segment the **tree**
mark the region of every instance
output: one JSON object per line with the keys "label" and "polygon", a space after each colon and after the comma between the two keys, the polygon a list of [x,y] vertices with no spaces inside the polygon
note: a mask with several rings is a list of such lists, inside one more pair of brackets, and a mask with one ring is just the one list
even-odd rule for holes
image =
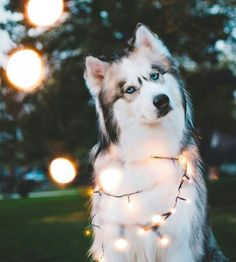
{"label": "tree", "polygon": [[[233,98],[233,91],[235,83],[235,77],[228,66],[220,64],[221,51],[216,48],[217,41],[221,40],[235,42],[232,33],[235,22],[232,15],[235,10],[234,1],[214,0],[199,1],[195,0],[163,0],[159,1],[151,0],[121,0],[117,1],[103,0],[84,0],[82,1],[66,1],[66,10],[69,14],[67,19],[59,26],[41,33],[29,26],[26,20],[3,24],[0,26],[8,31],[16,43],[24,45],[32,45],[39,49],[47,59],[51,73],[41,90],[25,97],[24,102],[32,107],[32,111],[21,118],[19,124],[24,139],[23,150],[27,160],[34,161],[56,154],[67,152],[85,158],[85,153],[96,140],[95,115],[92,102],[83,82],[83,62],[86,54],[102,55],[109,55],[114,51],[122,49],[132,34],[137,23],[141,22],[147,25],[161,37],[178,60],[186,80],[187,86],[192,94],[197,118],[197,126],[202,128],[208,140],[215,128],[224,131],[226,125],[229,131],[235,130],[235,122],[232,115],[235,105]],[[10,11],[24,13],[24,0],[19,1],[9,1],[5,8]]]}

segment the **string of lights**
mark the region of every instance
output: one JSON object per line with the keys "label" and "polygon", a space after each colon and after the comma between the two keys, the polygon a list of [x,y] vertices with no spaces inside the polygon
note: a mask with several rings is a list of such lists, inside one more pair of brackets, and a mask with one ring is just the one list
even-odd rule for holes
{"label": "string of lights", "polygon": [[129,193],[127,193],[119,195],[115,195],[107,192],[100,188],[100,189],[93,192],[93,194],[99,194],[101,196],[103,194],[111,197],[118,198],[122,198],[127,197],[129,204],[130,202],[130,197],[134,195],[142,193],[146,191],[148,191],[154,188],[155,186],[156,188],[156,184],[154,184],[154,185],[150,187],[145,189],[139,190]]}
{"label": "string of lights", "polygon": [[[108,223],[118,227],[119,229],[119,237],[115,241],[115,246],[119,251],[123,251],[128,247],[128,242],[125,237],[125,233],[126,229],[131,227],[133,228],[137,228],[139,235],[143,235],[145,232],[150,231],[154,232],[157,236],[161,247],[164,247],[169,244],[169,238],[166,236],[161,234],[160,229],[159,231],[160,226],[164,224],[167,219],[176,212],[176,208],[179,201],[185,201],[187,205],[191,203],[190,199],[185,198],[181,196],[181,190],[183,187],[185,182],[191,183],[191,179],[188,173],[188,165],[185,157],[181,155],[182,156],[176,157],[169,157],[155,156],[151,156],[152,159],[167,160],[172,161],[173,163],[178,161],[183,167],[183,171],[177,191],[177,194],[174,200],[174,204],[168,211],[163,213],[159,215],[154,215],[149,222],[143,224],[141,223],[121,223],[113,221],[105,221],[104,219],[100,222],[108,224]],[[109,197],[118,198],[127,198],[129,205],[130,203],[130,197],[151,190],[157,186],[155,183],[153,186],[140,190],[128,193],[118,195],[106,192],[101,186],[99,189],[93,191],[93,194],[96,194],[100,196],[105,195]],[[102,226],[95,224],[94,220],[98,213],[95,213],[91,219],[91,222],[87,230],[90,230],[90,233],[95,227],[102,231]],[[103,261],[104,251],[104,243],[102,243],[102,253],[101,257],[98,261]],[[92,233],[88,234],[91,235]]]}

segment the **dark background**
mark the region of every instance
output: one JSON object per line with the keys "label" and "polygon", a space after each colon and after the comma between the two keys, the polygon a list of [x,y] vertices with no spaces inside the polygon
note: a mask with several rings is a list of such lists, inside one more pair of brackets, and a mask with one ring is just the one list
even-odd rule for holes
{"label": "dark background", "polygon": [[[6,168],[13,170],[18,166],[34,165],[46,167],[49,160],[58,155],[70,154],[82,163],[81,176],[85,175],[83,168],[86,164],[88,151],[96,141],[96,119],[94,107],[83,81],[84,59],[87,54],[106,55],[125,47],[127,41],[133,34],[136,23],[141,22],[147,25],[160,36],[177,59],[187,88],[191,94],[193,100],[196,123],[201,145],[202,153],[207,163],[218,166],[223,163],[235,163],[236,150],[235,91],[236,81],[235,72],[235,54],[236,32],[235,1],[225,1],[167,0],[163,1],[125,0],[115,1],[105,0],[67,1],[65,10],[68,14],[68,18],[63,23],[40,34],[28,24],[26,18],[19,21],[11,21],[1,24],[1,28],[8,31],[13,41],[19,45],[25,45],[35,47],[42,53],[49,69],[48,77],[43,84],[43,88],[32,94],[24,95],[9,87],[4,79],[1,84],[0,109],[0,162]],[[13,12],[24,13],[24,6],[27,1],[9,1],[5,8]],[[219,41],[227,46],[222,50],[218,48]],[[211,146],[212,139],[216,140],[215,147],[212,153]],[[231,56],[225,53],[226,48],[231,48]]]}
{"label": "dark background", "polygon": [[[157,33],[178,61],[183,78],[193,100],[196,128],[200,141],[201,152],[210,173],[221,178],[216,184],[209,183],[211,212],[214,231],[226,254],[235,260],[235,239],[236,227],[235,220],[236,127],[236,2],[232,0],[116,0],[77,0],[65,1],[65,10],[67,17],[63,23],[44,31],[32,27],[24,17],[24,7],[27,1],[9,1],[4,8],[9,12],[21,14],[22,19],[12,19],[0,24],[0,29],[8,32],[13,42],[20,46],[27,46],[35,48],[43,55],[47,68],[47,76],[42,85],[37,91],[30,94],[22,93],[10,87],[5,77],[4,69],[0,67],[2,79],[0,86],[0,174],[17,179],[23,171],[38,167],[47,174],[48,164],[54,158],[60,156],[70,156],[79,162],[79,176],[76,184],[90,184],[90,170],[88,166],[88,152],[96,141],[96,118],[94,106],[83,81],[84,61],[85,55],[109,55],[126,46],[127,40],[131,37],[138,22],[144,23]],[[1,235],[4,240],[0,246],[0,251],[5,261],[85,261],[88,244],[81,235],[87,220],[86,190],[81,187],[78,196],[13,201],[7,200],[0,202]]]}

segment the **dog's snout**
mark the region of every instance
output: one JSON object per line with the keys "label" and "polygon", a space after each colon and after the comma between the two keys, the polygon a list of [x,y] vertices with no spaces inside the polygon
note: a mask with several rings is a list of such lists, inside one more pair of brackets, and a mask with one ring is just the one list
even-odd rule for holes
{"label": "dog's snout", "polygon": [[164,109],[168,107],[169,107],[170,101],[168,96],[164,94],[160,94],[160,95],[155,96],[153,100],[153,103],[156,108],[160,110],[160,109]]}

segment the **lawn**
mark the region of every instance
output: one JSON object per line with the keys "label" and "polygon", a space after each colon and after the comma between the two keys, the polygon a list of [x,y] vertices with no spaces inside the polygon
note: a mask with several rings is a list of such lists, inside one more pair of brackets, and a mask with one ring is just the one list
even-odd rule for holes
{"label": "lawn", "polygon": [[[40,262],[44,261],[59,262],[87,262],[86,254],[89,244],[89,240],[84,237],[83,233],[87,218],[87,199],[84,195],[84,191],[80,189],[77,195],[73,195],[56,197],[0,201],[0,234],[1,238],[0,245],[0,261],[7,262]],[[235,247],[236,239],[236,193],[235,189],[236,183],[236,179],[228,178],[222,181],[209,184],[210,219],[216,236],[219,243],[225,253],[232,261],[236,261],[236,251]]]}

